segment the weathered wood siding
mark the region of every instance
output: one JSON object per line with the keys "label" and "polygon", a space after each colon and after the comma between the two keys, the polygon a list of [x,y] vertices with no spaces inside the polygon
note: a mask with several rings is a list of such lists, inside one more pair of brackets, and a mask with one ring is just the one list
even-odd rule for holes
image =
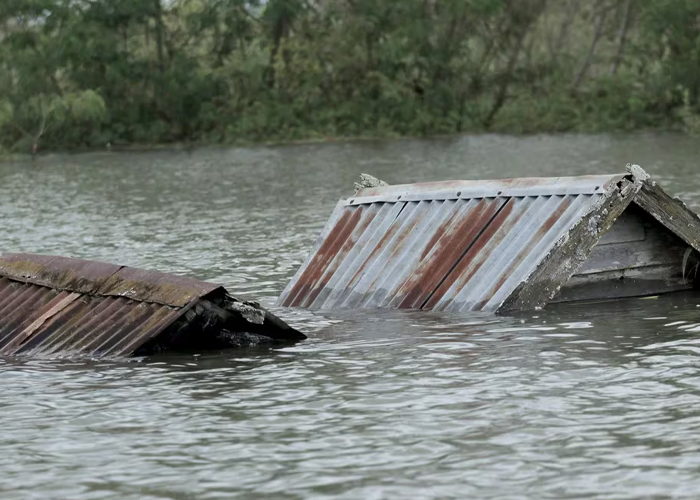
{"label": "weathered wood siding", "polygon": [[689,246],[682,240],[673,234],[650,215],[632,203],[594,248],[587,259],[579,269],[555,296],[553,302],[563,302],[579,300],[604,299],[651,295],[693,288],[696,260],[694,255],[687,259],[685,275],[683,269],[684,256]]}

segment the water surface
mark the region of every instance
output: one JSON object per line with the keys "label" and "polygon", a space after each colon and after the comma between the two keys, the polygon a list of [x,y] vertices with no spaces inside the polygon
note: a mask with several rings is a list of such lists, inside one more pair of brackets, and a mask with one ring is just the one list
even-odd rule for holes
{"label": "water surface", "polygon": [[[5,499],[442,499],[697,498],[700,487],[700,296],[682,295],[591,304],[560,305],[538,313],[506,318],[408,311],[316,312],[274,309],[311,338],[293,347],[158,357],[133,362],[0,360],[0,498]],[[360,171],[394,182],[623,172],[626,162],[638,162],[673,193],[700,209],[700,141],[678,136],[649,134],[629,136],[479,137],[249,148],[46,156],[32,163],[0,163],[0,250],[61,254],[183,274],[220,282],[242,296],[257,299],[270,307],[301,263],[338,199],[349,195]]]}

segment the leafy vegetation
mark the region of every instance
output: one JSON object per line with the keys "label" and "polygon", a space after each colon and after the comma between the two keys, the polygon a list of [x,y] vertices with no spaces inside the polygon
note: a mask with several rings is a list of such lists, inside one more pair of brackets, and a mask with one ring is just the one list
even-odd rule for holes
{"label": "leafy vegetation", "polygon": [[350,136],[447,134],[486,131],[526,133],[539,132],[625,130],[653,127],[675,127],[700,132],[700,2],[693,0],[223,0],[5,0],[0,3],[0,149],[24,151],[142,143],[259,141]]}

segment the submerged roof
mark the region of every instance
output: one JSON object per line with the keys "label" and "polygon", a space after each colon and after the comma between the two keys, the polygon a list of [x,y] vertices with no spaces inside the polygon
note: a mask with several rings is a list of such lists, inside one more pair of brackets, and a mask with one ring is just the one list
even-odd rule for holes
{"label": "submerged roof", "polygon": [[175,321],[201,298],[217,290],[224,290],[220,286],[188,278],[116,265],[64,257],[24,254],[4,254],[0,260],[0,355],[28,354],[39,355],[67,354],[98,357],[131,355],[137,348],[155,337]]}
{"label": "submerged roof", "polygon": [[[587,257],[592,247],[633,200],[650,213],[658,204],[649,193],[670,199],[640,169],[629,174],[575,177],[537,178],[479,181],[453,181],[365,188],[338,204],[311,253],[278,300],[281,305],[324,309],[335,308],[413,308],[454,311],[491,311],[537,308],[544,306]],[[700,220],[683,206],[679,210],[692,219],[695,231],[680,236],[697,249],[699,240],[687,241],[700,233]],[[668,226],[660,209],[652,215]]]}

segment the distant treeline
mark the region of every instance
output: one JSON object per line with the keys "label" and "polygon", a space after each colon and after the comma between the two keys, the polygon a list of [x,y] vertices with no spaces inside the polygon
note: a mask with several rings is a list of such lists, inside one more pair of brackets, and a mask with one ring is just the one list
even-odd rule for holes
{"label": "distant treeline", "polygon": [[524,133],[537,132],[626,130],[653,127],[670,127],[700,130],[700,0],[71,0],[0,0],[0,149],[19,151],[77,148],[139,143],[260,141],[349,136],[427,135],[487,131]]}

